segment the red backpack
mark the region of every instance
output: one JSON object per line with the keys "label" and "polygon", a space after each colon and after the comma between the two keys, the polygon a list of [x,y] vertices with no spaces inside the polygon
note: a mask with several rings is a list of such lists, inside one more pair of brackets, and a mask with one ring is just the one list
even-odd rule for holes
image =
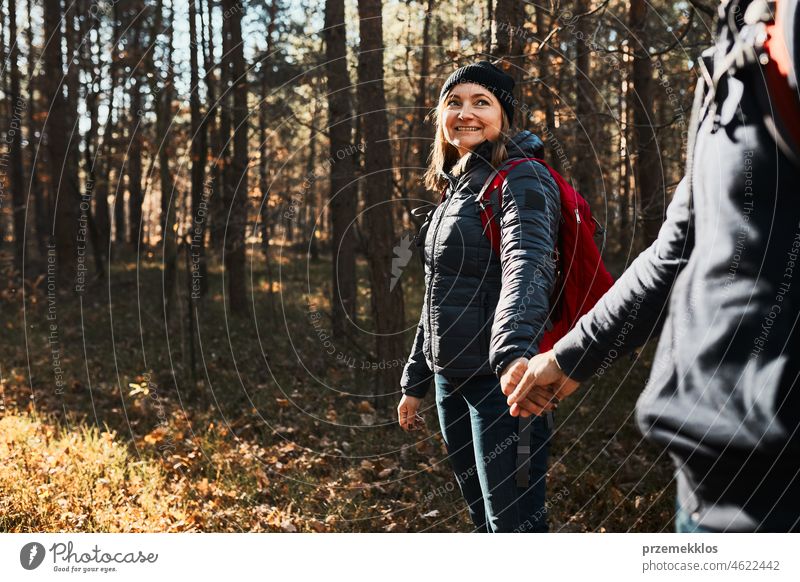
{"label": "red backpack", "polygon": [[480,208],[483,229],[496,255],[500,257],[500,223],[496,218],[491,202],[492,193],[501,188],[511,170],[522,162],[535,161],[545,166],[559,187],[561,206],[561,219],[557,244],[556,281],[551,299],[550,320],[554,326],[544,334],[539,346],[540,353],[550,350],[556,342],[570,331],[581,317],[591,309],[599,299],[613,284],[613,279],[605,267],[594,239],[596,225],[587,202],[562,176],[539,158],[518,158],[509,162],[490,175],[477,197]]}
{"label": "red backpack", "polygon": [[[522,158],[512,160],[490,176],[478,195],[483,228],[496,255],[500,257],[500,225],[494,214],[491,202],[493,192],[500,189],[510,171],[522,162],[533,161],[540,163],[547,169],[560,189],[561,218],[556,249],[556,280],[551,298],[550,320],[554,326],[545,332],[539,344],[539,353],[549,351],[557,341],[569,332],[581,317],[591,309],[600,298],[613,284],[613,279],[605,267],[594,239],[596,225],[588,203],[562,176],[539,158]],[[515,480],[518,487],[525,488],[529,487],[529,474],[531,458],[530,441],[533,417],[525,418],[519,416],[519,438],[516,454]],[[549,430],[553,425],[552,413],[546,413],[545,420]]]}

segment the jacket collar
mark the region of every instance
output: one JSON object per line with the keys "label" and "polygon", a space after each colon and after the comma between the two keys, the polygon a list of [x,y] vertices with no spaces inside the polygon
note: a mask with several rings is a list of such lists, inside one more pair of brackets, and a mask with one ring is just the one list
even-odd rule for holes
{"label": "jacket collar", "polygon": [[[544,154],[543,143],[539,137],[529,130],[522,130],[509,140],[506,146],[509,159],[528,157],[542,158]],[[455,177],[447,170],[440,171],[440,175],[446,178],[452,187],[456,188],[459,183],[472,169],[483,164],[490,166],[490,159],[492,142],[484,140],[472,151],[461,176]]]}

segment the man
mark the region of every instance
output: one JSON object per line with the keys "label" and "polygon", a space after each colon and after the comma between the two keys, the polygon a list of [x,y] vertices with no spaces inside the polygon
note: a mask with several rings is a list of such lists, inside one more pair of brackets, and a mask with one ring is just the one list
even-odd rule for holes
{"label": "man", "polygon": [[678,495],[676,523],[677,531],[800,531],[800,352],[798,310],[800,303],[800,177],[796,155],[800,122],[796,68],[799,26],[797,0],[780,0],[776,8],[766,2],[721,2],[715,46],[703,55],[687,154],[687,173],[675,192],[657,241],[638,257],[595,307],[549,352],[537,356],[503,385],[513,415],[542,414],[578,388],[579,383],[603,374],[612,362],[641,345],[660,329],[661,335],[649,382],[637,403],[637,422],[646,436],[665,447],[675,463]]}

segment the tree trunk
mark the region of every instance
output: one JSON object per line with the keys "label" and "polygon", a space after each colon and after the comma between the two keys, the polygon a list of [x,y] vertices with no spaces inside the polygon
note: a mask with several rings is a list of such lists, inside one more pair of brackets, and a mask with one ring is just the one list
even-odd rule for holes
{"label": "tree trunk", "polygon": [[272,66],[274,49],[273,38],[276,28],[276,22],[278,7],[278,0],[272,0],[269,5],[265,52],[262,56],[260,70],[260,96],[258,117],[259,133],[259,190],[261,195],[260,214],[260,226],[262,250],[265,262],[268,288],[268,299],[273,320],[277,317],[275,294],[273,290],[273,277],[270,253],[270,243],[272,232],[273,213],[269,203],[269,166],[270,156],[267,146],[267,116],[268,110],[267,101],[270,84],[270,71]]}
{"label": "tree trunk", "polygon": [[247,301],[245,271],[245,240],[248,200],[248,126],[247,81],[241,28],[242,6],[235,0],[223,0],[224,11],[229,14],[231,54],[231,88],[233,95],[232,117],[233,125],[233,154],[230,165],[230,172],[226,179],[226,196],[225,267],[228,285],[229,304],[232,314],[244,315],[247,310]]}
{"label": "tree trunk", "polygon": [[33,0],[26,0],[26,7],[27,22],[26,35],[28,50],[27,56],[28,90],[27,122],[28,126],[28,149],[30,153],[29,170],[31,177],[31,192],[33,196],[35,217],[36,235],[38,249],[43,262],[46,261],[49,222],[48,217],[48,205],[41,184],[41,174],[37,172],[40,160],[38,154],[41,141],[36,135],[40,125],[35,116],[36,109],[35,92],[38,86],[36,71],[37,57],[33,48],[33,28],[31,22],[32,16],[31,11]]}
{"label": "tree trunk", "polygon": [[200,46],[197,24],[196,0],[189,0],[189,36],[193,49],[189,51],[190,61],[190,90],[191,158],[191,246],[193,277],[193,292],[195,298],[204,297],[208,292],[207,269],[205,241],[205,232],[210,202],[205,187],[205,166],[207,150],[205,135],[205,126],[201,116],[199,92],[199,67],[196,47]]}
{"label": "tree trunk", "polygon": [[[97,156],[97,141],[99,121],[98,116],[99,88],[102,84],[101,71],[99,64],[99,51],[98,42],[91,42],[89,32],[95,23],[93,19],[84,18],[80,22],[82,44],[82,57],[81,61],[86,72],[85,99],[86,109],[89,115],[89,126],[84,136],[84,161],[86,180],[86,186],[81,205],[81,215],[85,214],[89,237],[91,241],[96,273],[97,277],[102,278],[104,273],[106,247],[100,244],[99,234],[92,210],[92,201],[96,197],[97,187],[97,174],[96,170]],[[82,13],[88,13],[88,0],[81,0],[79,7]],[[95,31],[99,38],[99,30]]]}
{"label": "tree trunk", "polygon": [[[428,103],[427,94],[431,83],[429,78],[430,70],[430,22],[432,18],[432,12],[435,5],[433,0],[428,0],[425,19],[423,25],[421,56],[415,107],[414,129],[412,136],[417,137],[417,164],[421,172],[425,171],[430,150],[431,141],[428,136],[423,135],[425,124],[425,118],[428,112]],[[420,182],[419,197],[424,198],[424,186]]]}
{"label": "tree trunk", "polygon": [[[226,201],[232,198],[228,188],[235,188],[235,184],[230,184],[232,174],[230,166],[231,150],[231,106],[232,94],[231,83],[232,51],[230,18],[223,18],[221,23],[222,29],[222,55],[220,61],[220,77],[219,81],[220,93],[218,101],[219,111],[219,129],[217,137],[218,149],[216,153],[218,166],[222,166],[219,172],[219,189],[220,195],[215,205],[212,200],[212,210],[209,224],[211,243],[217,253],[221,255],[224,250],[225,224],[228,212]],[[222,5],[223,13],[226,8]]]}
{"label": "tree trunk", "polygon": [[[539,72],[538,76],[539,98],[545,113],[545,128],[540,135],[544,140],[547,146],[549,163],[557,172],[564,174],[562,159],[564,156],[563,149],[556,135],[555,116],[553,105],[554,97],[557,93],[551,89],[552,85],[550,70],[550,58],[548,46],[540,46],[537,52],[537,61]],[[546,38],[550,30],[546,18],[545,8],[538,4],[535,8],[536,32],[540,43]]]}
{"label": "tree trunk", "polygon": [[366,249],[370,272],[372,313],[374,318],[378,364],[386,366],[386,372],[378,383],[378,393],[394,392],[399,384],[401,367],[393,364],[403,358],[404,346],[402,331],[404,326],[404,307],[402,285],[400,281],[391,289],[391,270],[395,240],[391,202],[393,189],[392,180],[392,166],[383,76],[382,0],[358,0],[361,45],[358,60],[358,94],[359,116],[363,124],[363,135],[366,149],[364,170],[365,202],[364,221],[369,242]]}
{"label": "tree trunk", "polygon": [[632,105],[634,132],[636,190],[639,200],[639,219],[641,223],[641,247],[646,248],[656,238],[664,217],[664,181],[659,156],[657,137],[654,127],[652,65],[645,33],[648,9],[645,0],[630,0],[629,25],[633,55],[631,86],[633,96]]}
{"label": "tree trunk", "polygon": [[330,205],[332,270],[331,287],[332,295],[330,299],[332,310],[334,337],[341,338],[349,320],[355,321],[357,296],[356,287],[356,244],[352,224],[355,218],[358,192],[354,185],[355,169],[352,154],[337,156],[337,152],[347,152],[352,146],[352,122],[351,83],[346,60],[347,54],[344,0],[326,0],[325,33],[328,111],[329,155],[335,162],[330,169],[330,188],[329,197]]}
{"label": "tree trunk", "polygon": [[584,15],[590,11],[590,0],[578,0],[575,4],[576,13],[581,16],[576,20],[574,40],[576,50],[575,67],[575,90],[576,96],[575,109],[577,120],[575,127],[575,153],[581,162],[575,165],[573,175],[577,188],[592,204],[596,211],[602,207],[603,201],[597,179],[598,171],[596,159],[599,154],[594,148],[594,126],[597,122],[593,93],[596,89],[592,84],[590,57],[592,52],[589,44],[591,37],[590,16]]}
{"label": "tree trunk", "polygon": [[524,103],[521,80],[523,79],[526,68],[524,50],[525,36],[522,26],[526,22],[525,3],[521,0],[498,0],[495,11],[495,45],[493,54],[504,61],[498,66],[515,79],[515,85],[513,93],[515,114],[514,125],[523,127],[528,110],[524,107]]}
{"label": "tree trunk", "polygon": [[[174,19],[174,6],[171,1],[167,22],[169,22],[162,65],[166,74],[161,74],[157,71],[153,71],[151,86],[151,92],[156,102],[156,115],[159,173],[161,195],[160,216],[159,222],[162,228],[163,265],[164,271],[164,286],[162,296],[163,312],[169,316],[176,297],[177,259],[176,207],[175,202],[176,191],[170,168],[170,159],[172,155],[172,149],[170,137],[170,123],[174,89],[173,80],[172,50],[174,34],[172,23]],[[152,35],[153,42],[160,32],[163,16],[163,0],[158,0]]]}
{"label": "tree trunk", "polygon": [[486,9],[485,30],[483,35],[484,39],[484,47],[483,52],[487,54],[492,54],[492,47],[493,35],[492,35],[494,16],[494,0],[486,0]]}
{"label": "tree trunk", "polygon": [[[51,0],[44,3],[45,36],[48,40],[44,50],[44,61],[48,73],[45,78],[45,90],[48,112],[46,129],[48,136],[51,176],[54,186],[54,216],[55,252],[57,260],[58,288],[63,291],[74,283],[76,260],[77,211],[80,203],[78,176],[77,152],[75,146],[71,145],[70,138],[77,112],[71,108],[72,100],[68,101],[63,95],[62,90],[64,57],[62,51],[63,36],[61,30],[61,0]],[[71,33],[71,27],[67,25],[67,34]]]}
{"label": "tree trunk", "polygon": [[[222,84],[227,77],[221,68],[214,63],[213,8],[216,0],[208,0],[204,4],[202,0],[200,5],[206,7],[205,15],[207,20],[205,28],[207,35],[207,45],[203,43],[204,52],[205,74],[204,78],[208,99],[208,107],[203,122],[206,126],[204,130],[207,144],[205,156],[211,156],[213,162],[209,168],[211,178],[206,187],[210,196],[209,212],[210,216],[205,228],[209,231],[212,247],[217,251],[221,251],[222,244],[216,242],[221,238],[214,219],[222,214],[223,206],[221,201],[222,195],[223,175],[221,168],[224,158],[221,151],[223,144],[228,140],[229,129],[223,142],[221,124],[218,118],[219,105],[217,101],[217,83]],[[223,86],[221,98],[225,99],[226,92]],[[223,64],[227,62],[223,49]],[[219,69],[219,73],[215,73],[215,69]],[[201,19],[204,13],[201,9]]]}
{"label": "tree trunk", "polygon": [[128,191],[129,195],[128,204],[129,211],[128,216],[128,243],[134,252],[139,249],[142,241],[142,213],[143,199],[142,176],[142,134],[144,121],[140,113],[142,105],[141,82],[141,77],[137,75],[138,79],[131,92],[130,126],[132,130],[129,143],[128,164]]}
{"label": "tree trunk", "polygon": [[9,124],[6,136],[6,140],[10,143],[10,160],[11,164],[10,181],[13,205],[14,245],[14,261],[15,267],[21,274],[24,268],[23,261],[24,257],[26,202],[22,146],[22,117],[25,106],[20,93],[19,54],[19,43],[16,24],[17,13],[16,8],[16,0],[9,0],[8,11],[10,44],[9,64],[10,70],[10,92],[7,104],[9,117]]}
{"label": "tree trunk", "polygon": [[[113,261],[113,248],[110,244],[111,240],[111,211],[108,201],[108,196],[111,191],[113,163],[116,144],[115,133],[118,129],[119,109],[116,99],[117,88],[119,83],[118,66],[118,55],[116,45],[119,39],[119,25],[117,3],[112,8],[112,40],[113,46],[109,68],[109,79],[108,115],[103,134],[102,146],[103,164],[102,179],[99,184],[95,204],[95,214],[99,243],[108,253],[108,260]],[[117,178],[122,175],[121,171],[117,170]],[[115,201],[117,197],[115,188]]]}

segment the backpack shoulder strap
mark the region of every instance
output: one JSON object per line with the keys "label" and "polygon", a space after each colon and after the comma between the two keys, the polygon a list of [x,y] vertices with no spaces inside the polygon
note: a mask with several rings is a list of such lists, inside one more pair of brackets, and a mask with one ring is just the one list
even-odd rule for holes
{"label": "backpack shoulder strap", "polygon": [[488,239],[496,256],[500,257],[500,233],[499,216],[502,210],[502,200],[496,205],[492,205],[492,194],[501,188],[509,172],[520,163],[527,161],[536,161],[542,163],[538,158],[517,158],[505,163],[490,173],[476,197],[480,210],[480,215],[484,234]]}
{"label": "backpack shoulder strap", "polygon": [[777,13],[773,21],[768,23],[766,27],[767,37],[764,44],[768,57],[764,65],[766,82],[774,111],[770,108],[770,113],[766,115],[765,124],[785,155],[796,164],[800,165],[800,102],[796,90],[791,87],[790,80],[794,63],[788,49],[788,42],[797,42],[797,39],[787,39],[787,34],[793,30],[785,21],[789,18],[788,10],[791,3],[784,0],[778,3]]}
{"label": "backpack shoulder strap", "polygon": [[479,207],[483,234],[487,237],[495,254],[499,259],[500,253],[500,233],[499,216],[502,206],[502,202],[496,206],[498,211],[496,216],[494,205],[492,205],[492,193],[501,186],[505,178],[501,171],[502,168],[492,170],[483,185],[476,197],[476,201]]}

